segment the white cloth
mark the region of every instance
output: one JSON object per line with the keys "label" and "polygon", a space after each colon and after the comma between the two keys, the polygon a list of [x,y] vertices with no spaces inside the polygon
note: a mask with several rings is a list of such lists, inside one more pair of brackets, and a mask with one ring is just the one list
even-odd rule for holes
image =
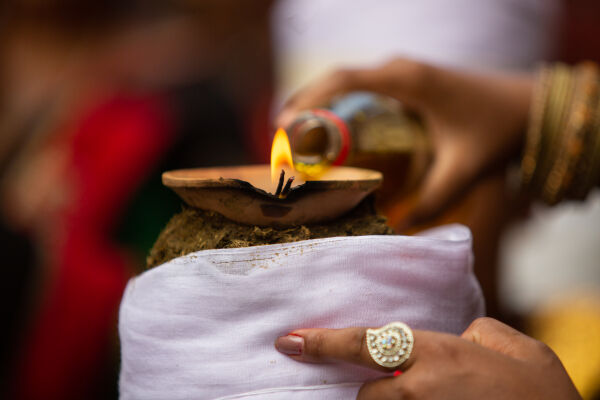
{"label": "white cloth", "polygon": [[144,273],[129,282],[121,304],[119,324],[122,358],[120,381],[121,399],[235,399],[244,398],[277,399],[339,399],[354,398],[362,382],[382,374],[358,366],[304,364],[293,361],[275,350],[273,344],[276,338],[298,328],[318,327],[381,326],[392,321],[404,321],[414,328],[461,333],[474,318],[484,314],[483,300],[479,286],[472,272],[471,233],[465,226],[451,225],[428,231],[419,236],[370,236],[330,238],[256,247],[202,251],[178,258]]}

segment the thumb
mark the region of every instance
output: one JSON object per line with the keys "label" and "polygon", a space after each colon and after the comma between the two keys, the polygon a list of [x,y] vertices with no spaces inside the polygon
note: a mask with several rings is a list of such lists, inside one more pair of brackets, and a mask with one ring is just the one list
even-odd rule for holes
{"label": "thumb", "polygon": [[446,146],[437,151],[433,163],[429,169],[422,182],[418,191],[417,197],[410,212],[410,215],[403,225],[416,225],[435,217],[441,212],[463,191],[470,179],[470,175],[467,170],[463,157],[461,157],[460,152],[454,150],[448,146]]}
{"label": "thumb", "polygon": [[530,360],[548,352],[547,346],[540,342],[526,335],[495,319],[485,317],[476,319],[463,333],[461,337],[487,348],[520,360]]}

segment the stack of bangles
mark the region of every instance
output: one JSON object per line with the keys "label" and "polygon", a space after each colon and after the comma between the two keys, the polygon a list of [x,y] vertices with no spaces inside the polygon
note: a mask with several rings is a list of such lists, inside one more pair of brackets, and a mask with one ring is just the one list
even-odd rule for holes
{"label": "stack of bangles", "polygon": [[584,199],[593,187],[599,183],[600,173],[600,107],[599,74],[597,66],[592,63],[584,63],[573,67],[562,64],[545,65],[540,68],[534,90],[530,114],[530,121],[521,168],[523,188],[552,206],[564,199]]}

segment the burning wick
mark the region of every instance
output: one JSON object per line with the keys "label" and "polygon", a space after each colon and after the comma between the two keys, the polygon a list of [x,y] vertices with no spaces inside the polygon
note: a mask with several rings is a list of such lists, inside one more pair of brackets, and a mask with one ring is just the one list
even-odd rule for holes
{"label": "burning wick", "polygon": [[283,187],[283,183],[285,178],[285,172],[282,168],[280,175],[278,185],[276,190],[275,195],[281,198],[286,197],[289,192],[291,188],[291,186],[295,178],[294,176],[290,177],[286,183],[285,187]]}

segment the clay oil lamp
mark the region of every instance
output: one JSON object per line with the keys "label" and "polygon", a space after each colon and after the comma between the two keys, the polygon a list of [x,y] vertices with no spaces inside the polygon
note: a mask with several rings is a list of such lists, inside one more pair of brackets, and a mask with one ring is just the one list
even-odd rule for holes
{"label": "clay oil lamp", "polygon": [[185,203],[192,207],[217,212],[235,222],[251,225],[279,227],[318,223],[334,220],[352,209],[377,188],[382,183],[382,173],[373,170],[336,166],[330,168],[315,180],[306,180],[294,169],[289,141],[284,130],[280,128],[274,138],[271,155],[271,165],[256,165],[176,170],[165,172],[162,177],[163,183],[176,192]]}

